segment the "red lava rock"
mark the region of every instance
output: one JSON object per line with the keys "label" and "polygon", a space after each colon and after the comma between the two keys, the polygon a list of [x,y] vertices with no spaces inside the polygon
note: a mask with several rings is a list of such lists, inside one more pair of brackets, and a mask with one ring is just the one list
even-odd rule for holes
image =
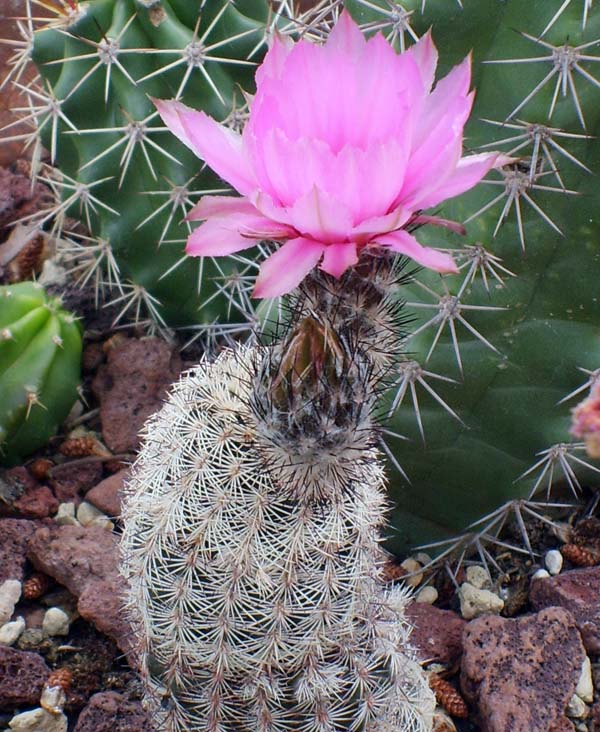
{"label": "red lava rock", "polygon": [[600,732],[600,702],[596,702],[592,707],[591,711],[590,728],[590,732]]}
{"label": "red lava rock", "polygon": [[78,597],[78,610],[85,619],[95,625],[97,629],[114,639],[117,644],[126,653],[131,650],[129,629],[124,618],[120,599],[122,583],[118,570],[117,537],[100,527],[56,526],[41,527],[30,539],[28,557],[37,569],[49,575]]}
{"label": "red lava rock", "polygon": [[142,707],[140,702],[127,700],[123,695],[113,692],[102,692],[93,695],[88,703],[79,716],[74,732],[155,732],[148,714]]}
{"label": "red lava rock", "polygon": [[485,616],[471,621],[465,629],[461,676],[461,685],[465,697],[477,706],[482,732],[572,732],[574,728],[565,715],[567,704],[573,695],[580,676],[585,653],[573,615],[561,608],[553,607],[532,615],[516,619],[507,619],[496,616]]}
{"label": "red lava rock", "polygon": [[40,655],[33,652],[23,651],[6,646],[0,644],[0,709],[13,709],[20,706],[37,706],[44,683],[49,674],[50,670]]}
{"label": "red lava rock", "polygon": [[8,579],[16,579],[22,582],[29,539],[38,526],[37,522],[25,520],[5,518],[0,520],[0,584]]}
{"label": "red lava rock", "polygon": [[32,190],[30,177],[6,168],[0,168],[0,233],[4,230],[7,226],[18,219],[31,214],[51,204],[52,200],[52,194],[46,186],[38,182]]}
{"label": "red lava rock", "polygon": [[61,503],[66,502],[80,503],[82,495],[101,480],[102,476],[102,463],[98,461],[94,461],[83,463],[79,463],[75,461],[53,467],[50,481],[56,497]]}
{"label": "red lava rock", "polygon": [[540,609],[553,606],[563,607],[572,613],[579,628],[585,648],[589,653],[600,654],[600,565],[592,568],[578,569],[567,571],[553,577],[537,579],[531,583],[530,600],[535,609]]}
{"label": "red lava rock", "polygon": [[46,486],[39,485],[27,490],[21,497],[14,501],[13,506],[20,516],[27,518],[36,519],[46,518],[55,514],[58,509],[59,503],[50,489]]}
{"label": "red lava rock", "polygon": [[85,496],[86,500],[111,518],[119,518],[121,510],[121,493],[123,485],[129,475],[129,470],[120,470],[120,471],[105,479],[89,491]]}
{"label": "red lava rock", "polygon": [[466,621],[453,611],[440,609],[426,603],[411,602],[406,609],[407,618],[414,626],[411,636],[411,642],[417,650],[420,661],[433,661],[451,666],[459,659],[462,652],[462,636]]}
{"label": "red lava rock", "polygon": [[171,383],[177,379],[181,370],[181,362],[179,357],[168,344],[158,338],[149,338],[141,340],[128,339],[109,350],[107,364],[101,367],[92,384],[92,388],[101,404],[100,413],[104,442],[110,450],[119,453],[135,451],[139,445],[139,431],[148,417],[162,406],[162,401]]}

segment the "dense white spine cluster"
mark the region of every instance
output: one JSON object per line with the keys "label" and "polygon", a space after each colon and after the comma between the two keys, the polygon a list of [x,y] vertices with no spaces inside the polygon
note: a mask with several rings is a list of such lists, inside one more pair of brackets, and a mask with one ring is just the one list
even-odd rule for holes
{"label": "dense white spine cluster", "polygon": [[128,581],[127,608],[138,643],[139,663],[151,705],[164,732],[407,732],[424,732],[430,728],[433,705],[431,692],[410,650],[403,590],[386,590],[378,579],[383,556],[378,541],[385,513],[383,468],[374,453],[357,459],[352,484],[330,501],[291,496],[277,484],[276,475],[266,464],[255,415],[250,406],[253,375],[264,353],[255,349],[224,352],[214,363],[204,362],[181,379],[158,414],[147,424],[145,445],[134,469],[124,504],[123,572]]}

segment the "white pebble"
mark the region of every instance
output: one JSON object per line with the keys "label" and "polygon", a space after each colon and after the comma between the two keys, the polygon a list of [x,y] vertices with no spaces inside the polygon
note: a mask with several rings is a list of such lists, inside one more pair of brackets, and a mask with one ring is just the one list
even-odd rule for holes
{"label": "white pebble", "polygon": [[433,604],[438,598],[438,592],[436,588],[432,586],[425,586],[416,594],[415,599],[416,602],[428,604]]}
{"label": "white pebble", "polygon": [[504,601],[491,591],[475,587],[468,582],[464,582],[460,587],[458,591],[461,613],[462,617],[468,620],[487,614],[499,614],[502,610],[504,606]]}
{"label": "white pebble", "polygon": [[532,576],[532,579],[538,579],[550,577],[550,573],[545,569],[544,568],[540,568],[536,570]]}
{"label": "white pebble", "polygon": [[423,578],[423,573],[419,571],[423,568],[420,563],[413,558],[409,557],[402,562],[401,566],[410,576],[402,578],[403,583],[409,587],[414,588],[420,584]]}
{"label": "white pebble", "polygon": [[51,607],[46,612],[43,619],[42,626],[43,633],[47,636],[65,636],[69,634],[70,624],[69,616],[60,607]]}
{"label": "white pebble", "polygon": [[561,553],[557,550],[549,550],[544,557],[544,561],[546,568],[550,574],[554,576],[559,574],[562,568],[563,564],[563,558]]}
{"label": "white pebble", "polygon": [[96,519],[101,518],[107,519],[106,515],[90,503],[83,500],[78,507],[76,516],[79,523],[83,526],[91,525]]}
{"label": "white pebble", "polygon": [[20,581],[12,579],[3,582],[0,586],[0,625],[3,625],[8,622],[13,614],[16,605],[21,596],[22,586]]}
{"label": "white pebble", "polygon": [[484,567],[477,565],[471,565],[466,567],[465,574],[466,572],[466,581],[478,589],[489,589],[491,586],[491,579],[489,573]]}
{"label": "white pebble", "polygon": [[0,627],[0,644],[9,646],[16,642],[25,629],[26,625],[25,621],[23,617],[18,617],[16,620],[6,623]]}
{"label": "white pebble", "polygon": [[578,719],[586,718],[589,712],[588,708],[583,700],[576,694],[575,694],[568,703],[566,711],[566,715],[573,718]]}
{"label": "white pebble", "polygon": [[590,658],[586,655],[583,662],[581,674],[574,693],[581,698],[585,702],[592,703],[594,699],[594,688]]}
{"label": "white pebble", "polygon": [[114,524],[106,515],[102,514],[103,515],[95,519],[91,522],[90,526],[98,526],[103,529],[107,531],[114,531]]}
{"label": "white pebble", "polygon": [[419,552],[414,555],[414,559],[419,562],[422,566],[426,566],[432,564],[433,560],[432,560],[431,556],[424,552]]}
{"label": "white pebble", "polygon": [[66,502],[60,504],[54,519],[59,525],[79,525],[79,523],[75,517],[75,504],[72,502]]}
{"label": "white pebble", "polygon": [[66,696],[64,690],[59,686],[44,686],[42,692],[40,700],[40,704],[43,709],[53,714],[57,714],[63,711],[64,705],[66,701]]}
{"label": "white pebble", "polygon": [[9,722],[10,729],[17,732],[67,732],[68,724],[67,717],[63,714],[52,714],[41,708],[37,708],[32,710],[15,715]]}

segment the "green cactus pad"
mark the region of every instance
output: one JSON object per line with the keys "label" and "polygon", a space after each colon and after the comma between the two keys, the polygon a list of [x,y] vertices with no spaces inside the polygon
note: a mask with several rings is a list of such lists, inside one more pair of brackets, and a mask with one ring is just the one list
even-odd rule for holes
{"label": "green cactus pad", "polygon": [[80,328],[73,316],[61,309],[59,300],[47,297],[42,287],[27,282],[0,288],[0,416],[0,462],[14,464],[45,444],[65,418],[77,397],[77,388],[79,383],[82,342]]}

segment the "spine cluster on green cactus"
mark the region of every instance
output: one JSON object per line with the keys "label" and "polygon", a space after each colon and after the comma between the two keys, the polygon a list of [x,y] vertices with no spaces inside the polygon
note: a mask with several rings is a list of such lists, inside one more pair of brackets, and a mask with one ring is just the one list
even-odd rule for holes
{"label": "spine cluster on green cactus", "polygon": [[62,309],[58,299],[48,297],[41,286],[31,283],[21,283],[0,288],[0,417],[0,462],[11,463],[23,458],[45,444],[66,417],[77,397],[80,374],[81,340],[80,328],[73,316]]}
{"label": "spine cluster on green cactus", "polygon": [[[366,730],[380,732],[428,730],[433,709],[431,692],[410,648],[404,610],[407,599],[403,589],[386,590],[378,575],[385,556],[379,542],[386,511],[384,470],[375,445],[368,342],[359,339],[348,353],[350,333],[327,332],[323,319],[307,317],[290,327],[281,345],[224,351],[214,363],[204,362],[176,385],[164,408],[146,425],[146,441],[127,490],[124,512],[123,570],[129,584],[127,608],[140,645],[139,660],[148,694],[165,731],[234,729],[265,732],[275,730]],[[334,297],[335,281],[329,277],[330,297]],[[347,304],[337,289],[341,310]]]}

